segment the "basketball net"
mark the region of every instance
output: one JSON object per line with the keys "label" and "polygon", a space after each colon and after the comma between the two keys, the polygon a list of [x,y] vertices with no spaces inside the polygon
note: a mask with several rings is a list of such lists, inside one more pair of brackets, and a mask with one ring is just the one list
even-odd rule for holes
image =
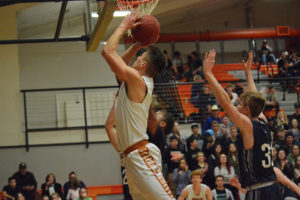
{"label": "basketball net", "polygon": [[117,4],[119,9],[122,10],[128,10],[132,11],[133,9],[137,9],[140,15],[142,15],[151,14],[151,13],[156,6],[159,1],[160,0],[118,0],[118,2]]}
{"label": "basketball net", "polygon": [[[149,16],[154,9],[159,1],[160,0],[118,0],[117,7],[118,5],[119,10],[128,10],[132,11],[133,9],[137,9],[140,15],[142,16],[148,14]],[[131,36],[132,38],[131,30],[128,30],[128,36]]]}

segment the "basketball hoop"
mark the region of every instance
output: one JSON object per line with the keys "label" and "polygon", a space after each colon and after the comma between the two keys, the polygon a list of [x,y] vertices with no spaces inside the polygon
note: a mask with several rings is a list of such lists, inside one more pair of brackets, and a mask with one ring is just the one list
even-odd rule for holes
{"label": "basketball hoop", "polygon": [[130,10],[137,9],[140,14],[143,15],[150,14],[156,6],[159,1],[160,0],[118,0],[118,3],[117,3],[119,10]]}

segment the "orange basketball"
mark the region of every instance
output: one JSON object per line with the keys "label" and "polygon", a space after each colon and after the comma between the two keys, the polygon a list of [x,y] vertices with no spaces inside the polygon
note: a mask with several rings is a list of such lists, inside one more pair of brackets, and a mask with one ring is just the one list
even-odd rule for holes
{"label": "orange basketball", "polygon": [[141,22],[141,25],[138,26],[133,29],[132,28],[132,33],[134,40],[141,43],[146,45],[148,44],[155,43],[159,34],[160,34],[160,26],[158,20],[154,17],[150,15],[145,15],[138,19],[137,22]]}

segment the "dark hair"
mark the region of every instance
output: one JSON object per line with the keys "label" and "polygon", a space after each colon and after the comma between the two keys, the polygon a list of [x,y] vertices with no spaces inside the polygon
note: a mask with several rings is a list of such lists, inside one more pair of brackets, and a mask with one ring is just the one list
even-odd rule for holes
{"label": "dark hair", "polygon": [[73,171],[72,170],[69,174],[69,177],[74,174],[75,175],[77,174]]}
{"label": "dark hair", "polygon": [[[48,173],[45,179],[46,182],[48,182],[48,180],[51,175],[54,177],[54,184],[56,182],[56,178],[54,174],[53,173],[49,173],[49,175]],[[69,174],[69,176],[70,176],[70,175]]]}
{"label": "dark hair", "polygon": [[13,177],[9,177],[8,179],[8,183],[9,182],[13,180],[17,180]]}
{"label": "dark hair", "polygon": [[215,177],[215,181],[217,178],[222,178],[224,180],[225,179],[223,175],[218,175]]}
{"label": "dark hair", "polygon": [[146,72],[149,76],[153,77],[162,72],[166,65],[166,61],[164,56],[158,47],[151,46],[147,48],[147,53],[145,59],[147,62],[148,63]]}
{"label": "dark hair", "polygon": [[168,112],[164,112],[163,115],[163,119],[164,117],[163,121],[167,122],[165,123],[167,124],[165,129],[164,132],[167,136],[169,134],[173,131],[174,123],[174,119],[172,114]]}
{"label": "dark hair", "polygon": [[181,53],[179,51],[175,51],[174,53],[174,57],[179,56],[181,56]]}
{"label": "dark hair", "polygon": [[217,167],[220,169],[221,169],[221,160],[220,162],[221,156],[222,154],[225,155],[227,160],[226,165],[227,170],[230,175],[231,171],[231,166],[228,161],[228,156],[224,153],[221,153],[219,158]]}
{"label": "dark hair", "polygon": [[197,58],[199,58],[199,53],[195,51],[192,51],[191,54]]}

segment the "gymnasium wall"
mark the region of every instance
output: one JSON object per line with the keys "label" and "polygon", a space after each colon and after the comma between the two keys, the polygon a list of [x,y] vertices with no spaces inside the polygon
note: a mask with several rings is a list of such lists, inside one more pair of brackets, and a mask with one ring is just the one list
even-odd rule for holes
{"label": "gymnasium wall", "polygon": [[118,155],[110,144],[91,144],[88,149],[83,145],[64,146],[46,147],[32,147],[28,153],[24,148],[4,149],[0,149],[1,164],[0,167],[0,189],[7,183],[7,178],[18,170],[18,165],[21,161],[25,161],[28,166],[28,170],[34,173],[38,183],[38,188],[40,188],[41,184],[45,182],[45,178],[48,173],[53,172],[56,176],[57,182],[63,184],[67,181],[69,172],[71,171],[75,171],[80,179],[84,181],[88,185],[114,185],[121,184],[120,160]]}

